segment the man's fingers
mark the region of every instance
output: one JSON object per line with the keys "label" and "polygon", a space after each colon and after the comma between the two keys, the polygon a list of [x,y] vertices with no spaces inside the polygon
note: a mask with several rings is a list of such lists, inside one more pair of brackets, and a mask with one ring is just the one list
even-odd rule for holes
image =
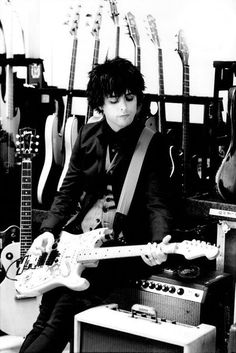
{"label": "man's fingers", "polygon": [[163,238],[162,243],[167,244],[169,243],[171,239],[171,235],[167,235]]}

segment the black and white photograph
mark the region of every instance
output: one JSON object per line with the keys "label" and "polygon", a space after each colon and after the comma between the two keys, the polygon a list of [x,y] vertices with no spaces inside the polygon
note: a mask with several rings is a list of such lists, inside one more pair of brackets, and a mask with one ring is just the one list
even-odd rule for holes
{"label": "black and white photograph", "polygon": [[229,0],[0,0],[0,353],[236,353],[236,28],[236,1]]}

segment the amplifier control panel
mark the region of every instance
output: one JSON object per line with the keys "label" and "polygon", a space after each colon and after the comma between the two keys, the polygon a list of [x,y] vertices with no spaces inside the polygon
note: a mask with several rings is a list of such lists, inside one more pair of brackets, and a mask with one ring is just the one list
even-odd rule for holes
{"label": "amplifier control panel", "polygon": [[145,279],[143,280],[139,280],[134,283],[135,287],[138,289],[153,293],[172,297],[179,298],[187,300],[201,303],[203,301],[204,295],[204,291],[203,289],[193,288],[187,286],[174,284],[172,283],[168,283],[163,281],[151,279]]}

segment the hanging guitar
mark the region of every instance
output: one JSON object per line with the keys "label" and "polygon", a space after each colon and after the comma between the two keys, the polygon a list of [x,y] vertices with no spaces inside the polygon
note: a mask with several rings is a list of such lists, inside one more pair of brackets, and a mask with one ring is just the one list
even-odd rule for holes
{"label": "hanging guitar", "polygon": [[216,184],[217,191],[224,201],[229,202],[236,203],[236,140],[235,135],[236,127],[235,129],[236,117],[236,106],[235,102],[236,98],[236,87],[230,87],[228,94],[228,116],[231,126],[231,134],[230,143],[228,149],[224,158],[216,174],[215,180]]}
{"label": "hanging guitar", "polygon": [[119,13],[117,7],[117,2],[114,0],[109,0],[110,3],[111,17],[114,23],[116,30],[115,50],[115,57],[117,57],[119,56],[120,40],[120,32],[119,17]]}
{"label": "hanging guitar", "polygon": [[[16,278],[16,290],[21,294],[26,295],[39,295],[52,289],[60,286],[64,286],[77,291],[83,291],[89,287],[89,282],[81,276],[86,264],[90,266],[92,265],[96,266],[98,260],[120,258],[140,256],[142,254],[148,254],[150,250],[148,245],[121,246],[107,247],[99,247],[110,238],[106,228],[101,228],[81,234],[71,234],[62,230],[59,243],[55,243],[54,249],[51,252],[40,255],[26,255],[19,266]],[[195,240],[189,241],[185,240],[179,243],[172,243],[162,246],[163,251],[167,254],[180,254],[189,260],[204,256],[211,260],[215,259],[218,255],[219,251],[218,247],[207,243]]]}
{"label": "hanging guitar", "polygon": [[[147,26],[148,34],[151,39],[152,43],[157,47],[158,53],[158,58],[159,88],[159,94],[160,96],[164,96],[165,91],[164,86],[164,82],[163,61],[163,56],[157,29],[156,22],[155,18],[150,14],[148,15],[147,16]],[[150,118],[152,123],[156,128],[160,132],[164,134],[166,133],[166,117],[165,104],[163,100],[160,100],[158,105],[158,109],[157,113],[152,117],[155,119]]]}
{"label": "hanging guitar", "polygon": [[[76,117],[75,116],[71,116],[66,120],[65,131],[65,160],[62,172],[59,181],[57,188],[57,190],[59,190],[65,177],[68,168],[71,155],[74,144],[78,135],[78,121]],[[102,14],[101,9],[102,11],[102,6],[99,6],[99,11],[97,12],[93,27],[91,32],[92,34],[95,38],[94,51],[93,56],[92,67],[94,67],[98,62],[99,49],[100,43],[99,34],[101,23]],[[87,114],[85,121],[86,123],[91,116],[92,116],[92,112],[90,108],[91,107],[88,107]]]}
{"label": "hanging guitar", "polygon": [[37,149],[37,137],[34,130],[29,128],[25,128],[19,130],[16,152],[18,157],[21,161],[21,196],[20,219],[20,241],[11,243],[3,248],[1,255],[1,261],[5,270],[6,275],[4,280],[0,285],[0,313],[0,329],[7,334],[25,336],[32,327],[32,325],[35,320],[39,310],[39,301],[37,297],[25,298],[17,293],[15,289],[15,277],[20,261],[26,254],[32,243],[32,182],[31,178],[32,172],[32,158],[36,155]]}
{"label": "hanging guitar", "polygon": [[135,50],[134,61],[134,65],[138,67],[139,71],[141,68],[141,54],[140,37],[137,26],[135,16],[130,12],[128,12],[125,17],[125,18],[129,32],[129,35],[133,42]]}
{"label": "hanging guitar", "polygon": [[[98,62],[99,54],[100,43],[100,39],[99,35],[101,26],[102,16],[102,10],[103,6],[101,4],[97,13],[98,14],[96,14],[92,30],[91,32],[94,37],[95,41],[94,42],[94,47],[92,65],[92,67],[93,69]],[[93,115],[93,112],[90,106],[88,106],[87,113],[85,121],[86,122],[84,123],[96,121],[101,119],[101,115],[97,116],[94,117],[94,119],[90,119]]]}
{"label": "hanging guitar", "polygon": [[[60,178],[65,160],[65,127],[67,120],[71,114],[72,102],[72,92],[74,84],[74,80],[76,60],[78,40],[77,34],[80,16],[80,4],[73,11],[74,13],[69,22],[70,26],[70,33],[73,38],[71,62],[68,89],[68,94],[66,100],[66,107],[62,122],[59,121],[59,116],[57,111],[53,114],[47,117],[45,125],[45,158],[43,167],[39,179],[37,190],[37,198],[39,203],[49,206],[52,201],[56,191],[60,186],[62,182]],[[74,120],[72,125],[76,125],[75,128],[78,127]],[[77,135],[77,130],[73,132]]]}
{"label": "hanging guitar", "polygon": [[[182,196],[189,196],[199,191],[200,186],[201,182],[199,176],[197,172],[197,160],[196,156],[192,156],[191,152],[190,143],[190,131],[189,108],[189,102],[186,100],[184,100],[182,106],[182,139],[181,148],[177,150],[176,146],[172,146],[171,154],[173,157],[172,165],[174,166],[171,176],[173,180],[176,179],[181,191]],[[185,40],[183,30],[179,30],[178,35],[178,47],[177,51],[181,59],[183,70],[183,90],[182,94],[184,98],[189,96],[190,88],[190,73],[188,59],[189,61],[189,52],[188,47]]]}
{"label": "hanging guitar", "polygon": [[[20,112],[19,108],[15,107],[14,100],[14,79],[13,68],[12,64],[7,64],[5,68],[5,97],[3,97],[3,93],[1,89],[1,104],[0,119],[2,132],[1,141],[1,149],[0,157],[1,171],[3,170],[7,174],[14,168],[15,164],[15,149],[16,135],[18,131],[20,120]],[[5,2],[6,6],[3,8],[3,12],[6,11],[4,16],[8,16],[9,22],[2,27],[2,31],[6,49],[6,58],[11,60],[14,56],[13,47],[13,43],[12,38],[14,38],[13,25],[17,21],[17,16],[10,1]],[[23,33],[21,30],[22,41],[24,44]]]}

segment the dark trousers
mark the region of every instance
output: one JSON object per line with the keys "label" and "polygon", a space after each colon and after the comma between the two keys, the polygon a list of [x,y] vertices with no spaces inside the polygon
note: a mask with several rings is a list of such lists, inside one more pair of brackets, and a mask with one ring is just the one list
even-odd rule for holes
{"label": "dark trousers", "polygon": [[19,353],[61,353],[69,341],[73,339],[74,316],[75,314],[94,306],[104,304],[103,298],[93,294],[93,291],[89,290],[78,292],[73,291],[64,287],[54,289],[43,295],[40,307],[40,312],[38,317],[34,324],[32,329],[28,334],[25,339]]}

